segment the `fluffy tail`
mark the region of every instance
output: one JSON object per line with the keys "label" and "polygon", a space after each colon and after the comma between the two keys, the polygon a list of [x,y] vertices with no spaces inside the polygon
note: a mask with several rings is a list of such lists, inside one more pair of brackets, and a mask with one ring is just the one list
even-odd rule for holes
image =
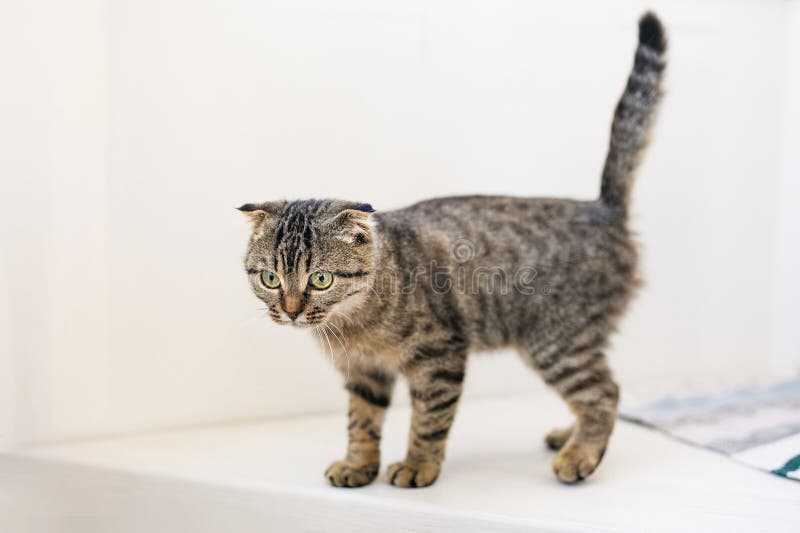
{"label": "fluffy tail", "polygon": [[654,13],[648,12],[639,20],[639,38],[633,67],[624,92],[615,110],[611,132],[610,146],[602,176],[601,199],[606,204],[623,212],[627,212],[627,205],[634,174],[648,141],[648,136],[661,95],[661,82],[665,65],[666,38],[664,28]]}

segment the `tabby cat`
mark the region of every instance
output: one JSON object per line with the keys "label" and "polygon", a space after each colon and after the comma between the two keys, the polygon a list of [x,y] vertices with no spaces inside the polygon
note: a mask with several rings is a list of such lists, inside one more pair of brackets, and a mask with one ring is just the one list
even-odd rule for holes
{"label": "tabby cat", "polygon": [[437,480],[444,459],[446,442],[461,395],[468,353],[511,347],[564,398],[575,417],[574,424],[548,433],[545,443],[556,451],[552,469],[562,482],[573,483],[593,473],[601,460],[614,425],[619,392],[605,360],[604,347],[637,284],[637,252],[626,222],[633,175],[645,147],[659,97],[667,39],[656,15],[647,12],[639,21],[639,37],[632,72],[614,114],[608,155],[602,175],[600,199],[591,201],[538,198],[475,196],[431,199],[400,210],[376,213],[369,204],[337,200],[276,201],[241,206],[253,228],[245,261],[250,286],[275,322],[314,330],[344,377],[349,396],[349,442],[345,459],[333,462],[324,474],[333,486],[356,487],[372,482],[379,472],[381,428],[397,376],[404,375],[409,384],[413,412],[406,458],[387,467],[389,482],[400,487],[425,487]]}

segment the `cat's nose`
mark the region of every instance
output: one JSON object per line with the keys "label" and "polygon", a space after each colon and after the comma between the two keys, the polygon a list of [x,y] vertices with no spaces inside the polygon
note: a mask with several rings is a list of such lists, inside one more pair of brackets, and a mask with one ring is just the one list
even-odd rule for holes
{"label": "cat's nose", "polygon": [[303,304],[302,298],[297,297],[287,296],[282,300],[282,306],[284,310],[287,315],[291,320],[295,320],[300,313],[302,312]]}

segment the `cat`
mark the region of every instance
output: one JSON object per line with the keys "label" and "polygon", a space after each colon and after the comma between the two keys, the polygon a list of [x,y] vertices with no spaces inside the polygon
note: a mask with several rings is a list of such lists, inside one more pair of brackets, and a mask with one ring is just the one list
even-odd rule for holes
{"label": "cat", "polygon": [[388,481],[398,487],[425,487],[435,482],[442,466],[448,433],[455,416],[469,353],[511,347],[564,399],[576,418],[572,425],[548,433],[545,444],[558,452],[553,461],[554,474],[565,483],[575,483],[592,473],[600,463],[615,422],[619,390],[605,361],[604,347],[638,283],[636,248],[627,224],[628,205],[634,172],[645,148],[661,94],[661,82],[665,64],[666,36],[658,17],[648,12],[639,20],[639,36],[632,72],[614,114],[609,149],[602,175],[600,198],[592,201],[540,198],[476,196],[431,199],[396,211],[376,212],[369,204],[337,200],[274,201],[240,206],[253,226],[244,265],[253,291],[276,323],[312,329],[344,377],[349,397],[347,457],[330,465],[324,475],[334,487],[358,487],[372,482],[379,472],[381,428],[398,374],[407,377],[413,411],[406,458],[387,467]]}

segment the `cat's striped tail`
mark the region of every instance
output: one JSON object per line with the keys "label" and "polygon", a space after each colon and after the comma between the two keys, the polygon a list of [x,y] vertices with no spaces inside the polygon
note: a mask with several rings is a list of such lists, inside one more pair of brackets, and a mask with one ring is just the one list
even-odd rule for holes
{"label": "cat's striped tail", "polygon": [[633,67],[624,92],[616,108],[613,119],[609,150],[602,175],[601,192],[601,200],[611,207],[620,210],[623,215],[626,211],[634,174],[648,141],[649,132],[661,95],[661,83],[665,66],[666,38],[664,28],[654,13],[648,12],[639,20],[639,38]]}

